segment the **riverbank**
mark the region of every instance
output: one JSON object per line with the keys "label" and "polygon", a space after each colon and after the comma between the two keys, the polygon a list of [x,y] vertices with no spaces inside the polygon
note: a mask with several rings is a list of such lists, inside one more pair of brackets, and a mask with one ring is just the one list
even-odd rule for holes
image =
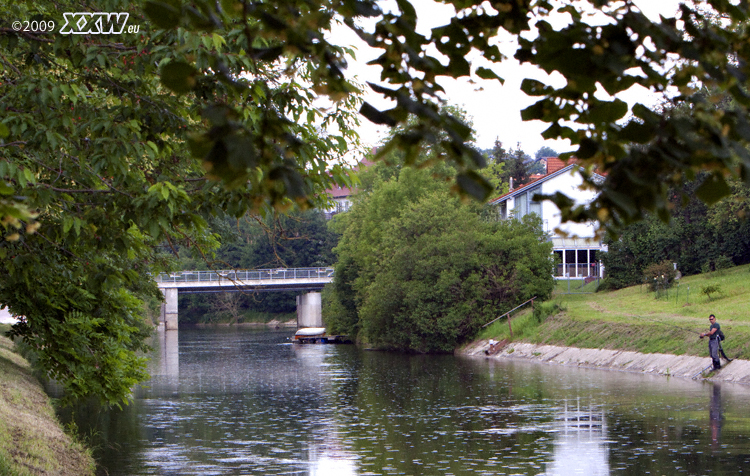
{"label": "riverbank", "polygon": [[32,374],[30,363],[15,352],[15,344],[3,335],[8,326],[0,326],[0,474],[12,476],[39,475],[78,476],[93,475],[95,470],[94,460],[88,451],[64,432],[56,416],[49,399],[42,386]]}
{"label": "riverbank", "polygon": [[[655,374],[750,384],[750,316],[746,313],[750,300],[750,265],[682,278],[673,289],[654,293],[646,286],[635,286],[619,290],[593,293],[595,284],[562,282],[550,301],[536,304],[534,310],[527,308],[512,316],[510,324],[504,319],[487,327],[474,343],[459,351],[464,354],[489,357],[484,354],[489,339],[507,343],[502,350],[489,358],[530,360],[553,364]],[[718,372],[703,373],[711,364],[705,339],[699,339],[699,333],[708,330],[708,314],[715,314],[727,338],[723,345],[727,354],[734,360]]]}
{"label": "riverbank", "polygon": [[533,361],[546,364],[591,368],[637,373],[657,374],[669,377],[700,379],[711,381],[723,381],[750,385],[750,361],[735,359],[728,363],[722,359],[722,368],[717,371],[710,371],[712,365],[710,357],[703,357],[654,353],[647,354],[632,351],[578,348],[520,342],[510,343],[500,348],[490,346],[489,340],[479,340],[459,350],[456,354],[481,358],[501,360],[516,360]]}

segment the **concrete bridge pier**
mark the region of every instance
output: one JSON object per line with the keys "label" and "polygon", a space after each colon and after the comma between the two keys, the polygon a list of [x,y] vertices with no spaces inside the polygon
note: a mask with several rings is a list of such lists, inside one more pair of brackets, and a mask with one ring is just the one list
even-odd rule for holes
{"label": "concrete bridge pier", "polygon": [[161,288],[163,294],[165,298],[165,302],[162,305],[161,320],[164,324],[165,330],[178,330],[178,288]]}
{"label": "concrete bridge pier", "polygon": [[312,292],[297,296],[297,328],[310,327],[323,327],[322,312],[322,306],[321,293],[317,292]]}

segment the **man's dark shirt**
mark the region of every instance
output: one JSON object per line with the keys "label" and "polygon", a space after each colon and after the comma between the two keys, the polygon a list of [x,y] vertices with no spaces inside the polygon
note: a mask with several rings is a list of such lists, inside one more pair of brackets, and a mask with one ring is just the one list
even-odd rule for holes
{"label": "man's dark shirt", "polygon": [[708,337],[712,340],[720,338],[719,337],[720,326],[717,322],[713,322],[715,323],[712,323],[709,329],[709,334],[715,327],[716,331],[713,334]]}

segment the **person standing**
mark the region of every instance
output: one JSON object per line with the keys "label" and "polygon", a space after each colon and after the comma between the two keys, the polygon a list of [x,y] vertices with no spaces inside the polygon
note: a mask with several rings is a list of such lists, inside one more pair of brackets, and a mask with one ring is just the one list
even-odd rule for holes
{"label": "person standing", "polygon": [[708,332],[701,333],[700,337],[709,337],[709,353],[713,362],[713,369],[717,370],[721,368],[719,357],[719,341],[720,325],[716,321],[715,315],[711,314],[709,317],[710,327]]}

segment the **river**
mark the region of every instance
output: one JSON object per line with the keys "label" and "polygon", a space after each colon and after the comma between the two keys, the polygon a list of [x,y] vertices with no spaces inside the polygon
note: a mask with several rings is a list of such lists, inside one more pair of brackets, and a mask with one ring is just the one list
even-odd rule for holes
{"label": "river", "polygon": [[397,475],[544,475],[741,474],[750,471],[750,397],[747,387],[646,375],[441,355],[410,355],[368,351],[349,345],[291,345],[288,340],[293,331],[264,331],[222,328],[161,333],[155,341],[150,367],[153,379],[135,392],[135,402],[122,410],[105,411],[93,405],[66,410],[60,416],[65,423],[73,419],[101,462],[100,474],[119,475]]}

